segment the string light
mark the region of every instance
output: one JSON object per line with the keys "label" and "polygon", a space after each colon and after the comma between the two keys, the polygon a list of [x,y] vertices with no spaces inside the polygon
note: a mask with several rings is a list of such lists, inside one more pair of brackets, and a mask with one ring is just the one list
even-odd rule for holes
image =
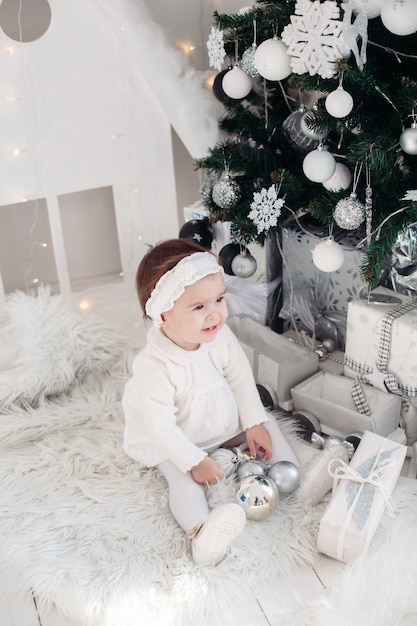
{"label": "string light", "polygon": [[83,300],[79,303],[78,307],[80,311],[85,312],[91,309],[91,302],[87,300]]}

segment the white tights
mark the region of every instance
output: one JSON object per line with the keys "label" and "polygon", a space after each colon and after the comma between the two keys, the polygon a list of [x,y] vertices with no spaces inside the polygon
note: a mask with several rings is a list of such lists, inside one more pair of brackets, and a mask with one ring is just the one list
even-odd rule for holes
{"label": "white tights", "polygon": [[[185,532],[189,532],[200,525],[210,515],[204,486],[194,481],[189,471],[184,473],[171,461],[167,460],[157,465],[167,481],[169,490],[169,504],[172,515]],[[290,461],[298,465],[298,460],[281,431],[275,419],[271,418],[264,425],[268,430],[271,436],[273,453],[268,463],[273,464],[281,460]],[[243,432],[239,437],[240,441],[236,440],[225,442],[225,446],[234,446],[246,440]]]}

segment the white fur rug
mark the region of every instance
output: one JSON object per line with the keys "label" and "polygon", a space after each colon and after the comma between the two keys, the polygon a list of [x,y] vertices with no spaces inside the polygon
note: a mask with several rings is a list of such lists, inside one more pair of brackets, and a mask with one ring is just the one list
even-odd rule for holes
{"label": "white fur rug", "polygon": [[[17,293],[8,299],[0,335],[4,348],[0,368],[0,482],[0,561],[18,571],[24,592],[32,589],[45,612],[54,604],[59,611],[85,626],[199,626],[223,624],[224,607],[269,590],[274,595],[277,576],[314,564],[317,558],[315,539],[324,504],[311,510],[302,506],[295,497],[281,500],[277,510],[263,522],[249,522],[223,562],[216,567],[196,568],[189,555],[186,540],[169,513],[165,480],[155,471],[141,467],[126,456],[122,448],[123,417],[120,404],[122,389],[139,346],[132,346],[123,331],[88,313],[79,313],[68,302],[42,288],[36,296]],[[380,544],[391,534],[390,543],[355,564],[339,582],[336,590],[312,602],[294,618],[293,610],[300,597],[277,598],[274,626],[281,624],[306,625],[409,626],[417,622],[415,585],[417,580],[417,558],[412,558],[417,548],[417,511],[408,506],[410,497],[408,488],[402,500],[411,518],[411,529],[403,536],[389,524],[381,526]],[[209,491],[211,504],[233,500],[234,486],[230,482]],[[299,443],[285,420],[282,426],[297,451]],[[405,621],[410,613],[415,621]]]}

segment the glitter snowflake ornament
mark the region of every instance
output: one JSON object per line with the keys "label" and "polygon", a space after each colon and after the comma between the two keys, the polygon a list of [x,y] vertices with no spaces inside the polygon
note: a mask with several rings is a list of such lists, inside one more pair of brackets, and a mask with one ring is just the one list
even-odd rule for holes
{"label": "glitter snowflake ornament", "polygon": [[278,197],[275,185],[273,185],[268,189],[262,188],[260,192],[254,192],[253,201],[251,204],[251,210],[248,216],[253,222],[257,228],[258,234],[269,231],[273,227],[277,226],[278,218],[281,214],[281,209],[284,204],[284,200]]}
{"label": "glitter snowflake ornament", "polygon": [[290,24],[284,27],[281,38],[288,47],[287,53],[291,58],[291,67],[293,72],[297,74],[308,73],[312,76],[319,74],[322,78],[331,78],[336,74],[335,61],[346,54],[346,45],[342,33],[342,22],[340,18],[340,10],[338,4],[331,0],[326,0],[322,3],[318,0],[298,0],[295,5],[295,15],[290,17]]}
{"label": "glitter snowflake ornament", "polygon": [[225,58],[226,54],[224,47],[223,32],[219,29],[212,26],[207,45],[210,66],[220,71]]}

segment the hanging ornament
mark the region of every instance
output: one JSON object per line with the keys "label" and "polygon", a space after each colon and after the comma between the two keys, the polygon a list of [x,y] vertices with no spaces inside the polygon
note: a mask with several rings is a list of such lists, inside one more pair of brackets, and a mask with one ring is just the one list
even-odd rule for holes
{"label": "hanging ornament", "polygon": [[368,248],[371,243],[372,231],[372,210],[373,206],[372,199],[372,192],[370,175],[370,171],[368,165],[366,168],[366,178],[367,184],[365,192],[365,208],[366,230],[366,237]]}
{"label": "hanging ornament", "polygon": [[285,137],[292,147],[299,153],[304,154],[317,147],[319,142],[317,139],[307,135],[302,128],[302,121],[306,111],[305,105],[301,105],[298,109],[290,114],[283,123],[282,127]]}
{"label": "hanging ornament", "polygon": [[278,197],[277,191],[275,185],[273,185],[268,189],[262,188],[260,192],[255,192],[253,196],[253,201],[250,206],[251,210],[247,217],[256,225],[258,234],[263,232],[267,233],[272,228],[277,226],[278,218],[281,214],[281,209],[284,204],[284,200]]}
{"label": "hanging ornament", "polygon": [[414,119],[410,128],[405,129],[400,136],[399,141],[401,149],[405,152],[410,155],[417,155],[417,121]]}
{"label": "hanging ornament", "polygon": [[[341,8],[344,12],[342,28],[342,38],[345,49],[344,57],[348,59],[351,52],[354,54],[355,60],[359,70],[362,70],[367,60],[368,26],[368,15],[364,12],[360,10],[352,22],[352,15],[354,11],[354,7],[351,0],[346,2],[342,2]],[[365,4],[367,0],[357,0]],[[369,0],[369,5],[373,0]]]}
{"label": "hanging ornament", "polygon": [[330,178],[326,180],[322,183],[325,188],[326,189],[333,192],[337,192],[348,189],[351,183],[352,177],[351,173],[348,167],[341,163],[337,162],[334,174]]}
{"label": "hanging ornament", "polygon": [[305,176],[311,181],[321,183],[329,179],[334,174],[336,166],[336,161],[332,154],[325,150],[322,144],[319,144],[318,148],[308,153],[304,159],[302,165]]}
{"label": "hanging ornament", "polygon": [[233,68],[224,75],[222,83],[222,88],[226,95],[233,99],[243,99],[249,94],[252,88],[252,81],[249,75],[240,68],[239,64],[235,64]]}
{"label": "hanging ornament", "polygon": [[385,0],[381,9],[381,21],[388,31],[396,35],[405,36],[413,34],[417,31],[417,0]]}
{"label": "hanging ornament", "polygon": [[360,166],[356,165],[353,180],[352,192],[349,197],[339,200],[333,212],[333,217],[337,225],[341,228],[348,230],[358,229],[365,219],[365,206],[357,199],[356,190],[362,168],[362,162]]}
{"label": "hanging ornament", "polygon": [[207,46],[209,58],[209,65],[220,72],[223,61],[226,55],[224,47],[223,32],[217,28],[216,29],[213,25],[207,42]]}
{"label": "hanging ornament", "polygon": [[230,208],[236,205],[240,199],[240,189],[237,183],[230,178],[227,167],[225,170],[225,174],[223,178],[213,186],[212,193],[212,198],[216,205],[224,209]]}
{"label": "hanging ornament", "polygon": [[326,137],[328,133],[327,129],[320,131],[313,130],[311,126],[312,122],[314,122],[314,113],[319,109],[316,102],[312,107],[311,111],[304,110],[300,122],[300,129],[303,134],[310,139],[315,140],[321,141]]}
{"label": "hanging ornament", "polygon": [[214,80],[212,89],[215,96],[222,104],[228,96],[224,91],[222,85],[223,79],[226,74],[234,68],[230,67],[223,70],[217,74]]}
{"label": "hanging ornament", "polygon": [[381,10],[384,0],[350,0],[353,4],[353,11],[357,14],[361,12],[365,14],[368,19],[373,19],[381,14]]}
{"label": "hanging ornament", "polygon": [[365,216],[365,207],[357,198],[356,193],[352,192],[349,197],[339,200],[334,210],[333,215],[335,221],[339,227],[348,230],[353,230],[358,228],[364,222]]}
{"label": "hanging ornament", "polygon": [[213,237],[212,228],[207,217],[203,219],[193,219],[186,222],[180,229],[178,237],[182,239],[190,239],[201,246],[210,250],[212,245]]}
{"label": "hanging ornament", "polygon": [[320,270],[326,272],[331,272],[336,271],[343,265],[344,257],[344,251],[340,244],[336,243],[332,237],[330,237],[318,244],[312,251],[313,263]]}
{"label": "hanging ornament", "polygon": [[243,251],[234,257],[231,264],[231,268],[235,276],[242,278],[249,278],[255,274],[257,268],[257,264],[256,260],[249,252]]}
{"label": "hanging ornament", "polygon": [[343,57],[345,50],[344,42],[342,36],[342,22],[340,18],[340,11],[337,2],[330,0],[322,1],[298,0],[295,5],[295,14],[290,17],[291,23],[284,27],[282,34],[282,39],[287,46],[292,71],[297,74],[308,73],[312,76],[319,74],[322,78],[331,78],[336,74],[335,61]]}
{"label": "hanging ornament", "polygon": [[234,274],[232,267],[232,262],[235,257],[243,252],[250,254],[249,250],[245,247],[238,243],[234,242],[224,245],[219,252],[218,257],[224,270],[226,274],[233,276]]}
{"label": "hanging ornament", "polygon": [[342,83],[342,79],[341,77],[338,88],[334,91],[328,94],[325,100],[325,107],[330,115],[336,118],[342,118],[347,116],[352,111],[354,103],[351,95],[343,89]]}
{"label": "hanging ornament", "polygon": [[256,69],[262,77],[268,80],[275,81],[283,80],[291,74],[290,59],[287,53],[287,47],[279,38],[275,36],[264,41],[257,47],[254,60]]}
{"label": "hanging ornament", "polygon": [[241,63],[242,70],[247,73],[250,77],[255,78],[260,76],[260,75],[255,65],[255,56],[257,48],[256,35],[256,20],[253,20],[254,39],[251,47],[246,50],[245,51],[242,56]]}

